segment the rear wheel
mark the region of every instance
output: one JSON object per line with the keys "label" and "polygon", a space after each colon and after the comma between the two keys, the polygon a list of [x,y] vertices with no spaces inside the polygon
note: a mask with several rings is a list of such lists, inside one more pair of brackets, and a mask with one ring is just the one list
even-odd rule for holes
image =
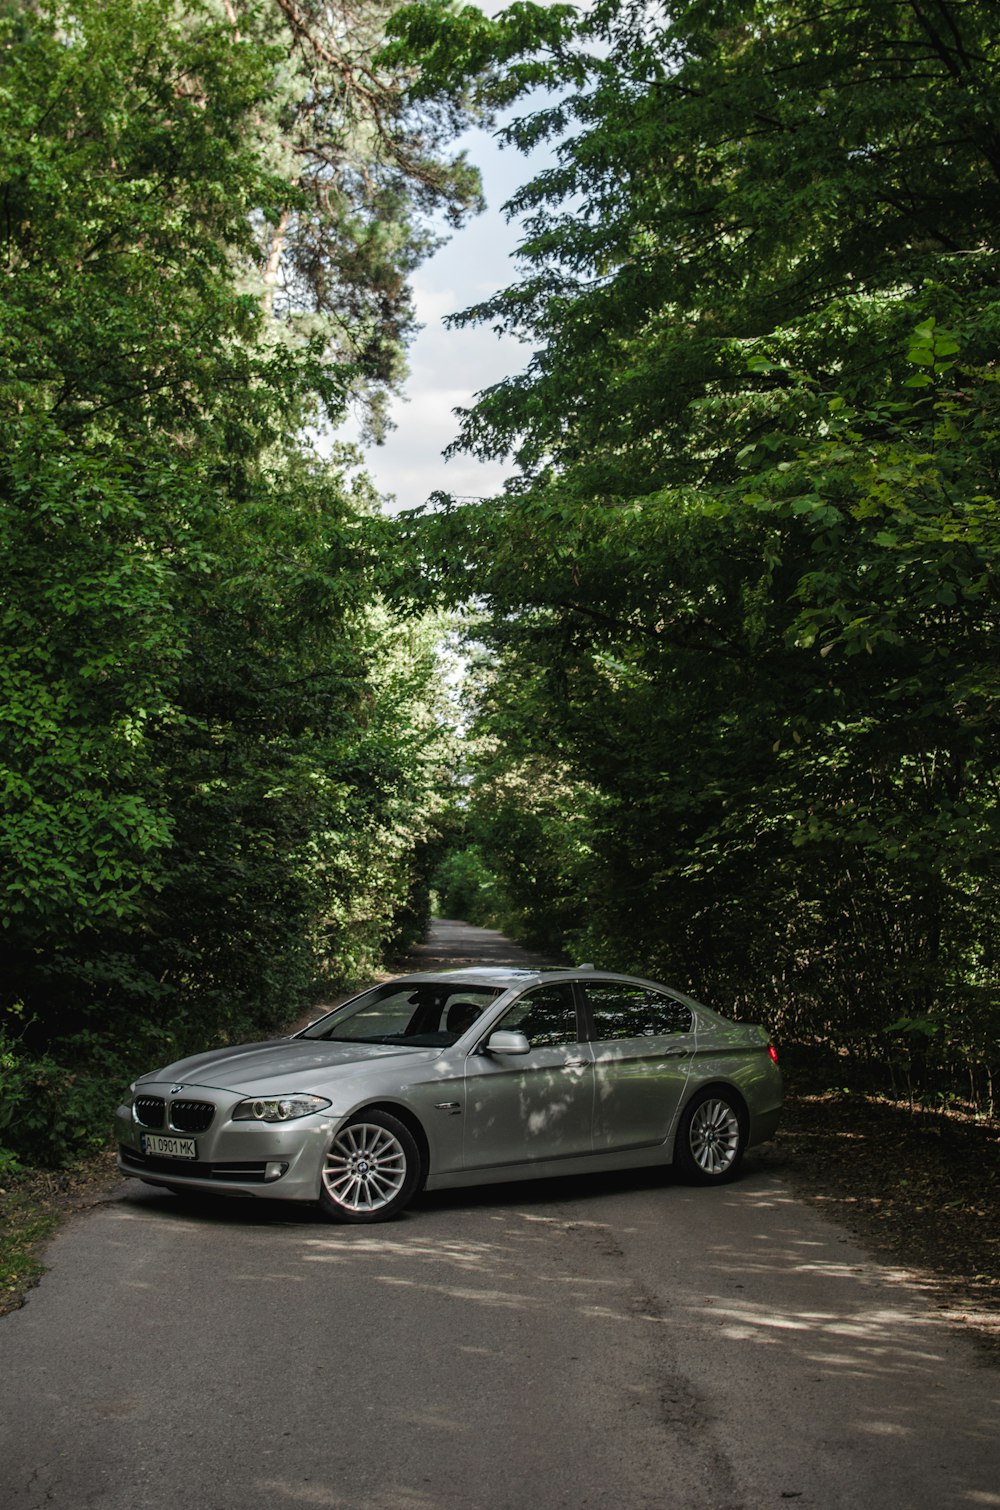
{"label": "rear wheel", "polygon": [[320,1204],[326,1216],[341,1223],[367,1223],[388,1220],[403,1210],[417,1190],[421,1173],[419,1152],[414,1137],[404,1123],[387,1112],[374,1111],[360,1113],[338,1131],[325,1157],[321,1179]]}
{"label": "rear wheel", "polygon": [[723,1088],[706,1090],[697,1094],[684,1110],[678,1130],[674,1156],[674,1161],[681,1175],[691,1183],[706,1185],[725,1183],[735,1177],[742,1161],[747,1139],[747,1118],[743,1106],[732,1093]]}

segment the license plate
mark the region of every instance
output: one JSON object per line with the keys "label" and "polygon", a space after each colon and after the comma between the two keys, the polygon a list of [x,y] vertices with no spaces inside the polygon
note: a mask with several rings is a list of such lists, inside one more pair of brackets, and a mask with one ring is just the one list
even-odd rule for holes
{"label": "license plate", "polygon": [[147,1155],[193,1160],[197,1160],[197,1148],[195,1139],[151,1134],[142,1134],[140,1140],[143,1153]]}

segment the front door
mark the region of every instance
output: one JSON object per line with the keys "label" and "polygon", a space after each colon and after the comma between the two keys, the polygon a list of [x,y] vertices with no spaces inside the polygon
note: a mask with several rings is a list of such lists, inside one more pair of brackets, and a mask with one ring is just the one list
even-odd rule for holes
{"label": "front door", "polygon": [[467,1169],[504,1168],[587,1154],[592,1150],[593,1091],[593,1057],[590,1045],[583,1041],[572,985],[555,983],[534,988],[518,999],[494,1028],[524,1032],[532,1046],[528,1055],[510,1056],[487,1054],[469,1055],[466,1066],[465,1132],[465,1165]]}

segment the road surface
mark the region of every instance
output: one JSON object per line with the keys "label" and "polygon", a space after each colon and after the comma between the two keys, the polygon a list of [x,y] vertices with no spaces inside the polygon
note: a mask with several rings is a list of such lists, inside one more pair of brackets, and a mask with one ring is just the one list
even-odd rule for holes
{"label": "road surface", "polygon": [[[478,1510],[573,1507],[655,1510],[760,1510],[764,1507],[1000,1507],[1000,1373],[923,1297],[790,1193],[761,1158],[749,1156],[745,1178],[721,1191],[690,1190],[655,1172],[424,1195],[401,1221],[373,1228],[338,1228],[278,1203],[221,1201],[192,1212],[167,1194],[128,1180],[110,1190],[105,1204],[67,1224],[48,1252],[49,1271],[24,1308],[0,1321],[0,1505],[10,1510]],[[518,953],[496,935],[478,937],[453,928],[425,946],[425,961],[490,949],[517,963]]]}

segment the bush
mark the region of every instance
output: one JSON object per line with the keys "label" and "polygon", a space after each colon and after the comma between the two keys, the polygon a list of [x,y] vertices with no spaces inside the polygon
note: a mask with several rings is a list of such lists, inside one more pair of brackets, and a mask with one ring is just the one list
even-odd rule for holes
{"label": "bush", "polygon": [[106,1145],[114,1108],[132,1074],[123,1056],[103,1046],[94,1035],[81,1035],[37,1056],[28,1052],[19,1039],[0,1029],[0,1071],[3,1077],[0,1098],[0,1171],[19,1172],[26,1166],[60,1168]]}

